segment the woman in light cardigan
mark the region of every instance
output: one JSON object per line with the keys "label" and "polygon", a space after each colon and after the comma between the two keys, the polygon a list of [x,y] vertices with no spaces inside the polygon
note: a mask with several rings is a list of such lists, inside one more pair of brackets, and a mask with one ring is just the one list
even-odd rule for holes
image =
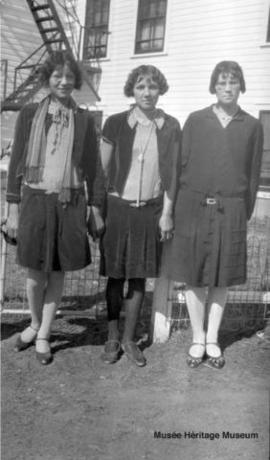
{"label": "woman in light cardigan", "polygon": [[16,123],[14,144],[9,169],[7,191],[7,200],[9,204],[9,211],[6,224],[9,237],[16,238],[18,243],[17,254],[18,263],[27,269],[26,290],[31,316],[31,323],[17,338],[15,349],[20,352],[36,342],[36,356],[41,364],[48,364],[53,360],[49,341],[51,328],[57,307],[61,299],[65,272],[84,268],[91,262],[90,251],[87,235],[85,181],[87,185],[88,201],[91,200],[93,180],[95,176],[97,152],[97,139],[93,120],[88,111],[78,108],[71,96],[73,89],[79,89],[81,85],[81,73],[77,64],[66,51],[56,51],[49,57],[40,70],[40,76],[44,86],[48,88],[48,95],[40,103],[29,104],[22,108]]}

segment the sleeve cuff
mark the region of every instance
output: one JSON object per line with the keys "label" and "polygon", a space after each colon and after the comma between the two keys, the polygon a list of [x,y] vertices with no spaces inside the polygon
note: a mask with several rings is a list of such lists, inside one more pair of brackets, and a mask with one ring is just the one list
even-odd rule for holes
{"label": "sleeve cuff", "polygon": [[9,203],[20,203],[21,199],[20,195],[15,194],[11,193],[7,193],[6,196],[6,201]]}

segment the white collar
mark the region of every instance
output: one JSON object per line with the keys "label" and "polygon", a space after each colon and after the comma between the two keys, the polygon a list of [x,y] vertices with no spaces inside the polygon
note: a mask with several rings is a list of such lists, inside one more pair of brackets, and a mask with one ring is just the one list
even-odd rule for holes
{"label": "white collar", "polygon": [[153,120],[151,120],[144,116],[142,112],[135,106],[131,111],[128,116],[128,122],[129,126],[133,129],[137,123],[139,123],[144,126],[148,126],[152,123],[154,123],[159,130],[163,127],[165,121],[164,112],[160,109],[156,109],[155,114],[155,116]]}

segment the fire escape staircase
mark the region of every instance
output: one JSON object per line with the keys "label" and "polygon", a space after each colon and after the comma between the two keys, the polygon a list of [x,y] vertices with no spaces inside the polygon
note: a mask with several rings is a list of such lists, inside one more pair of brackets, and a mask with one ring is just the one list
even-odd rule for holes
{"label": "fire escape staircase", "polygon": [[[74,58],[74,54],[66,35],[57,11],[52,0],[26,0],[44,43],[38,48],[15,69],[14,88],[12,93],[4,100],[1,106],[1,111],[10,110],[17,111],[38,92],[41,87],[38,76],[40,64],[49,54],[58,49],[66,49]],[[91,78],[81,63],[82,77],[87,83],[99,101],[100,99],[91,82]],[[17,86],[18,72],[27,72],[28,75],[24,78],[24,81]]]}

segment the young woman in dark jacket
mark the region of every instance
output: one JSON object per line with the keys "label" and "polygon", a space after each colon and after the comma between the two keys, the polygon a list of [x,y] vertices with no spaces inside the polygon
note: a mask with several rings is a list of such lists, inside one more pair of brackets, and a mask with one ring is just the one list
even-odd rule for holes
{"label": "young woman in dark jacket", "polygon": [[47,364],[53,360],[49,342],[51,327],[62,294],[65,271],[82,269],[91,262],[89,243],[87,236],[85,183],[87,184],[88,202],[92,199],[92,188],[96,170],[97,148],[97,139],[93,120],[89,112],[78,108],[71,95],[74,88],[79,89],[81,85],[81,72],[76,62],[64,51],[57,51],[52,54],[43,65],[40,73],[43,84],[48,90],[48,95],[41,102],[27,105],[19,112],[15,132],[15,136],[8,174],[7,197],[9,209],[6,225],[8,236],[17,238],[18,246],[17,255],[18,263],[27,269],[26,289],[31,316],[31,324],[18,336],[15,349],[20,352],[36,342],[36,355],[41,364]]}
{"label": "young woman in dark jacket", "polygon": [[[210,92],[216,95],[217,102],[211,106],[191,114],[186,121],[183,132],[182,160],[179,191],[175,208],[175,232],[171,247],[171,255],[167,267],[169,275],[172,279],[186,284],[186,298],[193,334],[193,342],[190,348],[187,362],[190,367],[198,367],[206,356],[208,365],[218,369],[224,366],[225,360],[218,342],[218,334],[227,297],[228,286],[246,283],[246,260],[247,246],[246,239],[247,223],[253,212],[259,180],[263,141],[262,125],[259,121],[241,109],[237,103],[240,93],[245,91],[245,83],[242,70],[238,63],[231,61],[223,61],[216,66],[211,77]],[[206,314],[206,301],[208,305],[208,314]],[[207,322],[205,331],[205,318]]]}
{"label": "young woman in dark jacket", "polygon": [[[103,356],[105,362],[112,363],[118,360],[121,347],[130,360],[140,367],[146,364],[146,358],[135,342],[135,331],[144,296],[146,278],[158,277],[161,252],[161,241],[171,238],[173,230],[173,207],[175,196],[181,137],[180,127],[177,120],[156,107],[159,96],[167,92],[168,86],[164,76],[155,66],[140,66],[132,71],[127,80],[124,90],[126,97],[135,97],[135,104],[130,110],[110,116],[106,121],[102,132],[101,157],[102,171],[106,184],[106,206],[105,231],[101,239],[101,274],[108,277],[106,296],[108,311],[109,332]],[[100,232],[103,228],[100,209],[102,202],[102,195],[96,194],[92,213]],[[119,318],[123,297],[123,291],[125,280],[128,285],[125,301],[125,324],[122,340],[119,334]]]}

